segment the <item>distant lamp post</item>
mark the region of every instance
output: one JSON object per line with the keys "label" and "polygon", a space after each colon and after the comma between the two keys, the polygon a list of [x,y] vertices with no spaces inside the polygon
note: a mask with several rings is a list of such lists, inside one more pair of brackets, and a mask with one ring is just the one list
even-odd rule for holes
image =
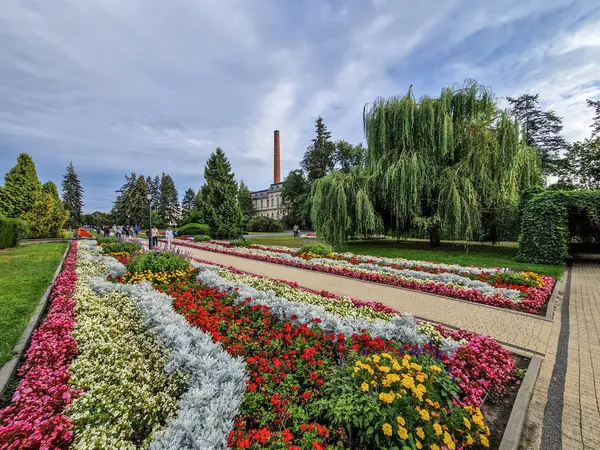
{"label": "distant lamp post", "polygon": [[149,230],[148,234],[149,244],[149,249],[152,250],[153,248],[152,230],[151,217],[152,210],[151,205],[152,196],[149,192],[147,195],[147,199],[149,203]]}

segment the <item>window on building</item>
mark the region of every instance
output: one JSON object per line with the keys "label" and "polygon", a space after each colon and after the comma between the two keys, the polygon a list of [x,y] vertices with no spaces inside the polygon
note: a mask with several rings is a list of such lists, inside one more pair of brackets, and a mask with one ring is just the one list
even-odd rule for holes
{"label": "window on building", "polygon": [[261,198],[260,207],[263,208],[263,201]]}

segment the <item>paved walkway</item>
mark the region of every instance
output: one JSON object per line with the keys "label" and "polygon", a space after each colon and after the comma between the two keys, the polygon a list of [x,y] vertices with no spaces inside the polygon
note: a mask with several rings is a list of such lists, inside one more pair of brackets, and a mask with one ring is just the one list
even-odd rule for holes
{"label": "paved walkway", "polygon": [[335,294],[365,300],[376,300],[400,311],[410,312],[418,317],[466,329],[495,338],[502,343],[540,353],[544,357],[530,404],[520,448],[530,450],[566,449],[600,450],[600,264],[575,264],[572,269],[569,291],[559,297],[555,306],[554,320],[550,322],[542,318],[414,291],[332,275],[181,246],[182,250],[189,251],[197,258],[229,266],[255,274],[294,281],[305,287],[319,290],[324,289]]}

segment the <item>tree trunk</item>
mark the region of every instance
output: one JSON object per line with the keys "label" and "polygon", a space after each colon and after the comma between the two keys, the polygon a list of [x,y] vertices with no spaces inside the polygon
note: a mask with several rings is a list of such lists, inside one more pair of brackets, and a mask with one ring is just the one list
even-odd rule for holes
{"label": "tree trunk", "polygon": [[435,247],[433,248],[441,247],[441,233],[440,226],[438,225],[433,225],[430,229],[430,247]]}

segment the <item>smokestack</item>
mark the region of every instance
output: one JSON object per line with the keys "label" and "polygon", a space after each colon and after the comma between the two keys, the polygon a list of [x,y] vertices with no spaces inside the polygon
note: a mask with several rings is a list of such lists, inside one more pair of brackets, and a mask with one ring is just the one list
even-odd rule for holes
{"label": "smokestack", "polygon": [[279,130],[274,130],[274,183],[276,184],[281,182],[280,163],[280,145]]}

